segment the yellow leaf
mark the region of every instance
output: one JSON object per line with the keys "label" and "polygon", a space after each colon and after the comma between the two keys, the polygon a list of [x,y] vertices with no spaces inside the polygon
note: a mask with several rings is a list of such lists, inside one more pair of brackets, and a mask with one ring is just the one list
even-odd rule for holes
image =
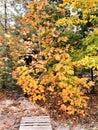
{"label": "yellow leaf", "polygon": [[66,111],[67,108],[65,104],[62,104],[60,108],[60,110]]}

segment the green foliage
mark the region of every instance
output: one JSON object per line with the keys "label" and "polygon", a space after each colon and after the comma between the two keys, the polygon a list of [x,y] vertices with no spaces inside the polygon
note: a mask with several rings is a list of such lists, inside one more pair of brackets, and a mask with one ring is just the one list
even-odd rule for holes
{"label": "green foliage", "polygon": [[6,33],[5,36],[2,32],[1,34],[0,41],[1,45],[0,43],[0,88],[6,88],[10,89],[14,87],[15,83],[15,81],[12,76],[12,69],[13,63],[12,65],[11,57],[9,55],[10,52],[9,47],[7,43],[8,42],[7,39],[6,35],[7,37]]}

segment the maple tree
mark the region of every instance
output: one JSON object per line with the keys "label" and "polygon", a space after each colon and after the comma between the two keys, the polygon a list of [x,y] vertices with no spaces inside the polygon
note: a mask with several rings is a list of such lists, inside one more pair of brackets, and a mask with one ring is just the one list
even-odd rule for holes
{"label": "maple tree", "polygon": [[[84,1],[80,1],[76,0],[77,1],[73,1],[69,0],[71,1],[64,1],[63,4],[60,4],[60,7],[65,8],[70,11],[70,15],[67,17],[62,18],[57,21],[56,25],[59,26],[65,27],[66,26],[72,30],[74,31],[69,33],[69,38],[71,39],[69,43],[71,45],[70,48],[70,53],[74,60],[76,64],[76,68],[81,68],[80,70],[84,70],[82,69],[88,70],[89,68],[89,74],[91,69],[91,80],[93,80],[94,79],[93,74],[93,70],[97,69],[98,68],[97,54],[98,50],[97,52],[98,47],[97,44],[97,40],[96,36],[98,35],[97,29],[98,21],[98,1],[94,0],[95,1],[90,0],[90,2],[87,1],[89,0]],[[79,53],[79,55],[76,55],[76,53]],[[78,67],[77,66],[78,64]],[[94,94],[94,91],[93,92]]]}
{"label": "maple tree", "polygon": [[[40,101],[44,103],[45,102],[47,103],[49,108],[57,109],[59,111],[64,111],[69,114],[74,114],[75,112],[84,114],[82,113],[82,107],[86,107],[88,98],[89,97],[85,96],[83,90],[84,88],[88,89],[94,84],[90,81],[88,81],[88,78],[79,78],[76,74],[75,76],[75,72],[74,68],[76,67],[79,68],[83,66],[83,65],[87,68],[89,59],[84,65],[82,61],[83,60],[84,61],[83,57],[77,60],[73,60],[76,53],[76,49],[79,53],[83,51],[80,50],[82,49],[76,48],[74,39],[74,43],[71,43],[71,40],[68,33],[72,32],[73,28],[72,25],[78,25],[80,21],[76,23],[73,21],[77,21],[77,16],[71,17],[68,16],[69,14],[66,9],[63,8],[66,4],[70,6],[70,1],[66,1],[62,4],[60,5],[50,4],[46,1],[48,0],[44,0],[42,1],[38,1],[29,3],[28,8],[28,12],[23,18],[21,21],[22,27],[19,31],[22,40],[24,40],[23,44],[23,48],[26,48],[25,54],[29,59],[29,56],[32,56],[32,62],[28,63],[28,65],[26,65],[25,61],[23,56],[19,61],[15,69],[15,71],[13,71],[13,77],[17,80],[17,84],[21,86],[25,94],[26,92],[30,97],[30,99],[38,103]],[[83,44],[81,40],[77,42],[82,45]],[[70,28],[69,32],[67,27],[67,25],[66,27],[67,23]],[[15,57],[15,53],[12,55],[14,59]],[[80,22],[85,24],[84,20]],[[75,36],[79,36],[76,32]]]}

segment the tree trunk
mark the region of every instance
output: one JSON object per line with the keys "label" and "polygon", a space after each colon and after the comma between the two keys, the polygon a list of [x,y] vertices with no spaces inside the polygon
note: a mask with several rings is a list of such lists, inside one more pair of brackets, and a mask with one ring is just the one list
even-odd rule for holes
{"label": "tree trunk", "polygon": [[7,7],[6,0],[4,0],[4,9],[5,19],[4,23],[5,21],[5,28],[4,26],[5,30],[5,33],[7,33]]}
{"label": "tree trunk", "polygon": [[[91,75],[91,81],[94,81],[93,70],[93,69],[92,67],[90,71]],[[91,92],[89,93],[94,94],[96,93],[95,90],[95,86],[93,85],[91,89]]]}

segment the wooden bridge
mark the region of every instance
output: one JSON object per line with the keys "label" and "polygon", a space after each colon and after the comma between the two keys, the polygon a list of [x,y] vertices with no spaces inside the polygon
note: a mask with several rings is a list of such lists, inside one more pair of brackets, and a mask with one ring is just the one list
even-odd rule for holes
{"label": "wooden bridge", "polygon": [[35,116],[31,117],[22,117],[20,124],[20,126],[19,130],[52,130],[51,122],[50,121],[50,117],[48,116]]}

